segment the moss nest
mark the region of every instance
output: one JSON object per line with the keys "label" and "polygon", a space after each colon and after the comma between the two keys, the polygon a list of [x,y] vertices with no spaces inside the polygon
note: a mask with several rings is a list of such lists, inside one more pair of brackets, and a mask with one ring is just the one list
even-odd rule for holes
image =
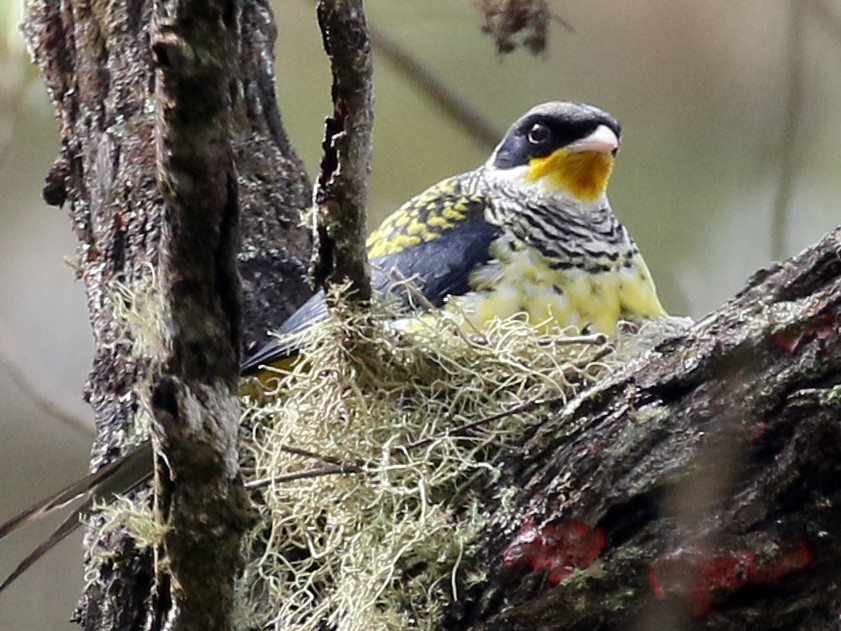
{"label": "moss nest", "polygon": [[[518,317],[497,321],[478,332],[451,310],[435,310],[395,327],[396,314],[383,306],[364,316],[352,314],[337,294],[329,319],[305,332],[300,357],[289,371],[278,371],[270,380],[244,382],[240,448],[242,471],[260,519],[244,541],[246,566],[236,586],[239,629],[376,631],[436,628],[444,607],[458,598],[459,590],[485,578],[462,568],[461,561],[478,542],[488,517],[485,502],[505,506],[517,489],[496,487],[502,462],[515,456],[525,433],[597,380],[606,371],[684,325],[679,321],[659,320],[609,342],[601,335],[577,336],[566,330],[547,335]],[[116,331],[115,341],[128,340],[153,358],[162,338],[153,313],[161,308],[153,274],[150,279],[110,296],[126,330]],[[100,509],[98,539],[115,530],[127,530],[141,546],[152,546],[161,536],[149,509],[148,492],[132,500],[120,500]],[[145,402],[149,382],[136,384],[144,428],[149,428]]]}
{"label": "moss nest", "polygon": [[241,628],[315,629],[334,628],[350,631],[435,628],[443,607],[458,596],[459,587],[481,579],[460,568],[460,560],[480,536],[487,521],[482,499],[493,495],[501,461],[516,453],[516,444],[526,429],[542,421],[550,404],[560,405],[590,384],[614,361],[615,349],[601,336],[540,335],[521,319],[500,320],[481,332],[458,326],[451,315],[434,311],[413,324],[409,333],[388,326],[389,317],[356,317],[340,306],[325,323],[308,332],[305,352],[291,371],[278,373],[266,397],[245,398],[241,458],[261,521],[247,539],[247,567],[238,585]]}

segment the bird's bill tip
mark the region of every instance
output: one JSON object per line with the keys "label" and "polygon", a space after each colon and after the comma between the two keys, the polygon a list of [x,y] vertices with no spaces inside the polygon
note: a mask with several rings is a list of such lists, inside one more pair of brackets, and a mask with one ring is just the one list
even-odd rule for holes
{"label": "bird's bill tip", "polygon": [[601,124],[595,130],[585,137],[568,145],[566,148],[570,153],[589,152],[609,154],[615,153],[619,147],[619,140],[616,133],[607,125]]}

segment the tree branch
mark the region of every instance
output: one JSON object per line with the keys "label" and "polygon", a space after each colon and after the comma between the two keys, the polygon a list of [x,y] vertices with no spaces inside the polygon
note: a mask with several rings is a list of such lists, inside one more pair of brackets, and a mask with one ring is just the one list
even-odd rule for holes
{"label": "tree branch", "polygon": [[461,98],[452,90],[431,70],[421,63],[418,59],[383,30],[378,29],[370,27],[371,40],[376,50],[384,55],[407,80],[411,82],[459,126],[484,150],[490,152],[503,136],[506,129],[501,129],[471,103]]}
{"label": "tree branch", "polygon": [[234,580],[241,566],[240,540],[247,527],[247,500],[239,475],[237,449],[239,410],[240,287],[235,264],[239,217],[236,176],[230,139],[231,109],[229,86],[232,80],[237,14],[230,0],[160,0],[155,3],[151,46],[155,62],[155,127],[158,179],[164,203],[164,224],[161,237],[161,284],[166,311],[163,316],[164,345],[160,376],[152,383],[151,406],[155,418],[154,439],[161,452],[157,477],[156,510],[166,526],[158,557],[167,561],[156,567],[157,584],[154,602],[153,628],[182,629],[232,629]]}
{"label": "tree branch", "polygon": [[366,221],[368,178],[370,172],[371,140],[373,120],[372,67],[369,34],[362,0],[321,0],[316,8],[325,50],[330,60],[332,76],[333,115],[326,120],[322,162],[314,196],[317,245],[313,269],[316,283],[326,286],[350,281],[350,299],[364,303],[369,300],[371,289],[365,246],[367,230]]}
{"label": "tree branch", "polygon": [[[450,629],[830,629],[841,601],[834,574],[841,559],[841,265],[841,227],[795,259],[758,272],[740,294],[680,336],[664,342],[555,415],[525,439],[493,488],[520,488],[512,507],[490,502],[492,517],[480,550],[463,566],[490,573],[490,581],[469,591],[463,609],[454,609],[446,626]],[[589,569],[580,543],[587,542],[596,561]]]}
{"label": "tree branch", "polygon": [[[13,341],[14,333],[8,329],[4,322],[0,326],[0,361],[4,370],[29,401],[43,413],[58,422],[72,427],[90,436],[93,430],[91,422],[75,414],[66,401],[67,397],[60,397],[61,391],[54,383],[44,383],[44,375],[49,375],[48,370],[38,370],[38,379],[29,375],[36,370],[31,369],[27,370],[18,359],[25,356],[23,351]],[[64,404],[60,399],[65,399]]]}
{"label": "tree branch", "polygon": [[[179,522],[198,536],[192,542],[185,531],[164,541],[177,560],[172,568],[179,580],[171,593],[162,585],[155,586],[151,554],[138,550],[126,532],[88,532],[88,585],[76,619],[86,629],[147,629],[169,621],[183,623],[172,605],[190,614],[201,607],[202,580],[221,579],[204,597],[218,596],[214,611],[225,612],[231,599],[226,590],[236,566],[234,545],[243,517],[235,474],[234,401],[240,332],[239,295],[231,256],[237,244],[237,207],[243,211],[239,266],[246,284],[242,327],[247,341],[256,345],[311,292],[303,277],[310,240],[299,224],[299,210],[307,206],[308,181],[284,134],[274,95],[271,59],[275,31],[270,11],[262,2],[218,2],[212,12],[204,1],[186,23],[180,20],[197,3],[144,0],[117,0],[106,5],[65,0],[34,0],[28,3],[24,31],[57,111],[63,148],[47,178],[44,195],[50,204],[67,203],[79,245],[80,273],[88,299],[96,355],[85,394],[94,409],[97,433],[92,466],[97,470],[148,437],[142,414],[153,383],[152,408],[179,487],[165,486],[168,516],[177,522],[189,506],[204,508],[216,524],[231,518],[224,532],[211,533],[205,524]],[[231,563],[202,577],[198,566],[187,560],[191,550],[212,548],[222,543],[222,556],[208,565]],[[164,322],[166,344],[151,343],[125,319],[126,311],[142,317],[150,330]],[[138,314],[143,291],[154,293],[159,278],[168,304],[163,311],[154,303],[151,313]],[[153,41],[150,28],[153,12],[161,19]],[[189,496],[188,488],[214,491],[202,506],[203,491]],[[212,546],[197,543],[210,534],[219,538]],[[191,591],[178,593],[182,581]]]}
{"label": "tree branch", "polygon": [[311,204],[312,186],[302,163],[290,143],[283,126],[276,97],[273,55],[276,31],[273,15],[267,3],[247,1],[239,4],[240,13],[237,22],[239,28],[237,64],[232,93],[234,116],[232,135],[238,179],[238,195],[241,212],[240,239],[237,261],[242,284],[243,337],[246,356],[270,340],[269,332],[275,331],[312,293],[308,269],[312,248],[311,231],[301,225],[301,215]]}

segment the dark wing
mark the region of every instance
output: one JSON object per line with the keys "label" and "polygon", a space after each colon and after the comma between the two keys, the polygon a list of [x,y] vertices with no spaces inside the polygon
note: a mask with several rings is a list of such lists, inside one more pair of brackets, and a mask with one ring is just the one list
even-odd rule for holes
{"label": "dark wing", "polygon": [[319,290],[284,322],[277,333],[282,337],[273,339],[261,347],[252,355],[243,361],[240,368],[241,375],[250,375],[258,372],[262,367],[293,356],[300,350],[301,340],[296,338],[294,334],[304,332],[315,323],[325,320],[328,314],[326,301],[323,290]]}
{"label": "dark wing", "polygon": [[[393,253],[371,258],[372,275],[372,285],[377,296],[398,296],[406,308],[413,309],[425,307],[412,298],[412,293],[419,292],[426,302],[437,307],[442,305],[446,297],[452,295],[463,295],[469,291],[470,272],[490,259],[490,244],[500,236],[499,228],[487,222],[479,215],[458,223],[444,232],[436,239],[422,242]],[[405,286],[407,280],[411,282],[412,290],[407,290]]]}
{"label": "dark wing", "polygon": [[[491,259],[490,245],[501,234],[499,228],[485,220],[486,201],[484,197],[465,191],[465,176],[456,176],[440,183],[412,199],[385,220],[367,241],[374,293],[381,297],[388,295],[399,298],[406,308],[423,308],[413,296],[416,292],[423,296],[423,301],[439,307],[448,295],[460,295],[469,291],[470,271]],[[300,341],[292,337],[282,337],[267,344],[244,362],[240,370],[244,375],[255,373],[260,367],[292,357],[300,348]],[[279,332],[284,336],[302,332],[327,317],[328,313],[323,291],[319,291],[284,323]],[[407,290],[405,281],[411,281],[413,290]]]}

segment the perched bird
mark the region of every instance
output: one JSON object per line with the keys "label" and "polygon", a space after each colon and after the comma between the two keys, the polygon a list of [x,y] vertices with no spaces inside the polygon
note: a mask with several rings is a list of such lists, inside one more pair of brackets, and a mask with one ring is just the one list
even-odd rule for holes
{"label": "perched bird", "polygon": [[[404,204],[373,233],[367,242],[375,296],[394,295],[410,311],[432,306],[452,309],[478,328],[493,319],[523,313],[535,327],[558,326],[613,333],[619,321],[665,315],[647,267],[637,247],[609,205],[605,191],[620,144],[620,126],[612,116],[594,106],[567,102],[551,102],[536,106],[516,121],[483,166],[440,182]],[[51,537],[26,558],[0,587],[0,591],[79,524],[79,516],[88,513],[94,500],[104,500],[136,486],[151,475],[152,450],[148,442],[118,461],[55,494],[0,526],[0,538],[82,496],[84,500]],[[300,341],[280,336],[242,364],[243,375],[259,373],[261,368],[288,361],[299,349]],[[283,324],[280,334],[298,334],[328,315],[323,291],[318,293]],[[416,286],[416,292],[406,290],[407,280]]]}
{"label": "perched bird", "polygon": [[[445,179],[407,202],[383,222],[367,241],[374,295],[397,293],[409,309],[425,306],[411,303],[413,294],[395,280],[411,280],[428,305],[454,307],[478,328],[492,319],[524,313],[535,326],[553,325],[613,333],[619,320],[665,315],[648,269],[634,241],[612,211],[605,192],[620,143],[620,125],[611,115],[590,105],[566,102],[550,102],[535,106],[513,124],[487,161],[477,169]],[[241,366],[245,375],[285,360],[297,350],[297,342],[281,336],[265,346]],[[298,334],[328,316],[324,292],[318,292],[279,329],[281,334]]]}

